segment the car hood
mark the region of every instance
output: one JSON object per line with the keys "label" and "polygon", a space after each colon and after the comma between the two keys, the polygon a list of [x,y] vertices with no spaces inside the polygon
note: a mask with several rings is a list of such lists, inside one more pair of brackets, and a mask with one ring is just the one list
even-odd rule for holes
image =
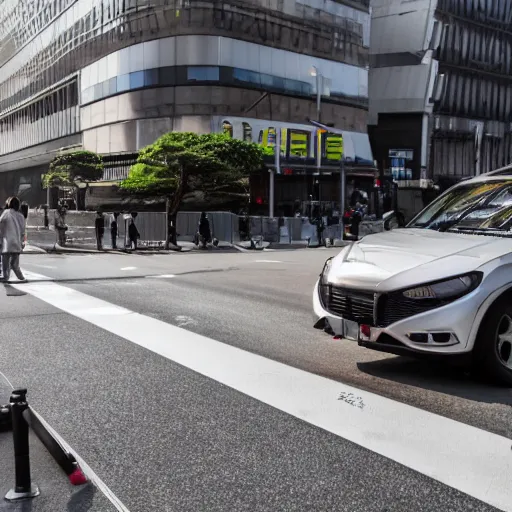
{"label": "car hood", "polygon": [[337,285],[384,292],[393,289],[397,289],[410,285],[462,274],[477,269],[484,264],[512,251],[512,240],[507,238],[437,232],[432,230],[406,228],[366,236],[362,240],[347,247],[334,259],[328,278],[329,282]]}

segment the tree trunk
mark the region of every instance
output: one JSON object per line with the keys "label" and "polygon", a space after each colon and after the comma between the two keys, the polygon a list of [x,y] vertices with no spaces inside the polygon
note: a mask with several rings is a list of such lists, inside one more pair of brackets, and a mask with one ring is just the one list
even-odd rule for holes
{"label": "tree trunk", "polygon": [[84,211],[86,208],[86,198],[87,188],[83,189],[76,187],[75,188],[75,196],[76,210],[79,211]]}
{"label": "tree trunk", "polygon": [[169,211],[170,213],[170,199],[168,196],[166,199],[166,216],[165,237],[165,250],[169,250],[171,229],[170,216]]}
{"label": "tree trunk", "polygon": [[177,239],[176,221],[177,219],[177,212],[170,211],[168,215],[169,235],[170,243],[174,245],[174,246],[178,246]]}
{"label": "tree trunk", "polygon": [[169,242],[175,246],[178,246],[177,241],[177,226],[176,224],[177,216],[185,190],[185,180],[186,178],[183,169],[181,169],[181,178],[179,184],[175,193],[173,195],[171,200],[170,196],[166,198],[166,204],[167,232],[166,246],[169,247]]}

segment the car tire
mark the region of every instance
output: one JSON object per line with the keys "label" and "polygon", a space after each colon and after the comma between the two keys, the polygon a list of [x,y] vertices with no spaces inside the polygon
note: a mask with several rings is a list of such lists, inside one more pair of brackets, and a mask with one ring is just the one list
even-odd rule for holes
{"label": "car tire", "polygon": [[487,313],[480,325],[473,353],[473,369],[476,374],[493,383],[506,386],[512,387],[512,297],[505,297],[498,300]]}

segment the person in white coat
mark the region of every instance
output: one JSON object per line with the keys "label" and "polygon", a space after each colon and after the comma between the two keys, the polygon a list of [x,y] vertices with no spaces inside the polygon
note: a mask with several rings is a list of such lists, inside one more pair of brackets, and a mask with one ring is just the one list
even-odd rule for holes
{"label": "person in white coat", "polygon": [[21,202],[16,196],[10,199],[6,208],[0,217],[0,239],[2,243],[2,263],[3,271],[2,280],[5,282],[9,281],[11,269],[18,279],[22,281],[26,281],[19,264],[20,256],[25,244],[25,240],[26,220],[20,210]]}

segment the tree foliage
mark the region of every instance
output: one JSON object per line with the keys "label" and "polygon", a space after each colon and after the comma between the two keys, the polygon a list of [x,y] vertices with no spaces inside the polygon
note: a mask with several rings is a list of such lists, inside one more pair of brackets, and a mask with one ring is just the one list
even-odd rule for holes
{"label": "tree foliage", "polygon": [[64,153],[56,156],[50,164],[49,171],[44,175],[43,184],[44,188],[63,187],[75,187],[78,180],[85,182],[98,181],[102,177],[104,165],[101,156],[93,152],[82,150],[69,153]]}
{"label": "tree foliage", "polygon": [[190,192],[200,190],[206,195],[227,189],[239,191],[247,189],[248,175],[263,168],[263,152],[258,145],[231,138],[224,134],[210,134],[200,135],[193,133],[170,132],[162,136],[149,146],[141,150],[136,164],[131,168],[128,178],[122,182],[121,189],[128,193],[146,196],[164,196],[170,199],[170,215],[176,214],[179,208],[184,195]]}

